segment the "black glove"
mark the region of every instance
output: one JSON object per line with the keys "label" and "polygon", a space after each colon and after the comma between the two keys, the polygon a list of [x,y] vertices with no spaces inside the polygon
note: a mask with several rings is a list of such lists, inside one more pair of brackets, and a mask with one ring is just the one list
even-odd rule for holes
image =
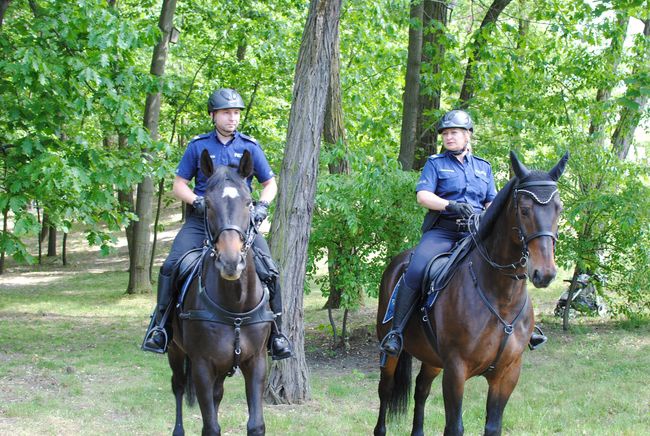
{"label": "black glove", "polygon": [[459,216],[463,218],[468,218],[474,214],[474,208],[470,205],[466,203],[461,203],[451,200],[445,208],[446,211],[451,213],[451,214]]}
{"label": "black glove", "polygon": [[260,201],[256,203],[253,212],[253,219],[256,225],[264,221],[268,215],[269,202],[264,201]]}
{"label": "black glove", "polygon": [[205,211],[205,201],[203,196],[197,196],[192,205],[194,209],[197,214],[203,215]]}

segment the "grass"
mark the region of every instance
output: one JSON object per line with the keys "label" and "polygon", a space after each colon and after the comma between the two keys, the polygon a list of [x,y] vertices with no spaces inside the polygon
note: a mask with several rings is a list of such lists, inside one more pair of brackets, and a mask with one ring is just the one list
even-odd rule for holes
{"label": "grass", "polygon": [[[102,267],[90,268],[96,255],[79,251],[71,256],[72,266],[65,268],[52,264],[34,268],[14,267],[0,280],[0,434],[23,435],[154,435],[171,433],[174,416],[174,403],[170,388],[170,372],[165,357],[138,350],[154,300],[154,295],[124,295],[128,278],[124,262],[106,262]],[[647,320],[616,321],[597,319],[575,319],[570,333],[563,333],[560,320],[552,316],[554,301],[561,292],[559,280],[551,289],[532,291],[538,317],[551,341],[540,351],[526,352],[520,380],[504,414],[504,433],[512,435],[642,435],[650,430],[650,390],[646,385],[650,363],[650,328]],[[376,341],[372,336],[376,303],[370,298],[363,309],[351,314],[349,329],[352,335],[348,352],[329,350],[329,322],[319,292],[315,291],[305,297],[306,340],[307,360],[310,366],[311,400],[301,405],[264,406],[268,435],[371,434],[376,420],[378,379]],[[226,391],[219,420],[225,435],[244,435],[247,416],[242,377],[238,375],[226,381]],[[482,434],[487,384],[483,378],[468,380],[464,399],[464,422],[467,435]],[[426,411],[425,434],[441,434],[445,423],[440,381],[435,380]],[[185,408],[186,434],[201,434],[200,410]],[[403,421],[389,424],[389,434],[409,434],[412,411]]]}

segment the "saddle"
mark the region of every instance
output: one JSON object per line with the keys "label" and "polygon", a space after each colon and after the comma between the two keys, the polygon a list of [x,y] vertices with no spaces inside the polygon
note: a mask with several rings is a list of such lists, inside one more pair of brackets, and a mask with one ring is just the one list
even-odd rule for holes
{"label": "saddle", "polygon": [[425,268],[421,288],[423,294],[427,295],[427,307],[430,308],[434,301],[429,301],[432,295],[436,297],[441,290],[446,287],[456,271],[460,263],[469,253],[473,247],[473,240],[469,235],[457,243],[453,248],[451,252],[442,253],[432,258]]}
{"label": "saddle", "polygon": [[[432,307],[440,292],[449,282],[458,268],[459,264],[469,253],[474,245],[471,237],[467,236],[456,244],[450,252],[446,252],[435,256],[430,260],[425,269],[421,286],[421,293],[423,297],[417,307],[427,312]],[[382,322],[386,323],[393,318],[398,287],[393,290],[384,318]]]}

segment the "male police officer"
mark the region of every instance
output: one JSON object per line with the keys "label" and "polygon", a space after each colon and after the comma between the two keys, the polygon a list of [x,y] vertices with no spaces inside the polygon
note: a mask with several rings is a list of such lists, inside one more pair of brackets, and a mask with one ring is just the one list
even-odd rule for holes
{"label": "male police officer", "polygon": [[[245,149],[250,152],[253,160],[254,174],[263,189],[253,211],[253,218],[257,224],[267,218],[269,205],[276,196],[277,186],[273,172],[259,144],[253,139],[237,131],[240,120],[241,110],[245,108],[242,97],[233,89],[222,88],[214,92],[208,99],[208,110],[215,129],[192,140],[189,144],[176,170],[176,174],[173,184],[173,193],[177,198],[191,206],[185,222],[174,240],[170,253],[161,268],[158,281],[157,308],[153,325],[147,332],[143,346],[144,350],[162,353],[166,352],[166,334],[162,332],[165,327],[162,323],[163,315],[172,300],[173,291],[172,274],[177,261],[188,251],[202,246],[205,236],[205,228],[203,213],[205,207],[203,195],[206,189],[207,177],[200,169],[199,161],[202,151],[208,149],[215,165],[228,165],[237,167]],[[287,338],[280,332],[282,304],[279,284],[276,275],[269,278],[265,276],[265,282],[269,289],[271,310],[276,314],[277,330],[273,330],[270,342],[270,349],[274,361],[292,356],[291,347]],[[264,238],[258,234],[253,243],[253,253],[260,251],[270,259],[269,248]],[[195,182],[194,191],[188,185],[189,181],[194,178]],[[252,191],[252,175],[247,182]]]}
{"label": "male police officer", "polygon": [[[399,281],[392,328],[381,343],[382,351],[392,356],[398,356],[403,346],[402,332],[408,321],[412,306],[417,302],[425,268],[432,257],[438,254],[449,251],[455,243],[468,234],[466,226],[457,224],[457,219],[466,218],[487,208],[497,194],[490,163],[471,154],[470,141],[473,131],[473,123],[469,115],[461,110],[452,110],[443,116],[438,126],[438,132],[442,137],[445,152],[428,158],[416,187],[417,202],[424,207],[437,213],[428,213],[423,226],[423,235],[403,276]],[[537,346],[546,341],[545,336],[533,334],[530,345]]]}

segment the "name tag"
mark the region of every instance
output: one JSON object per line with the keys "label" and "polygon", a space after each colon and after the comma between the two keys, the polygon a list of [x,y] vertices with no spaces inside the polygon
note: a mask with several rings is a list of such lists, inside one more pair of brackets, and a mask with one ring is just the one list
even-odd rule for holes
{"label": "name tag", "polygon": [[477,170],[474,172],[478,175],[481,175],[486,177],[487,175],[486,171],[482,170]]}
{"label": "name tag", "polygon": [[239,153],[235,152],[234,155],[234,157],[241,158],[243,155],[243,153]]}
{"label": "name tag", "polygon": [[444,172],[448,172],[455,173],[455,171],[451,169],[445,169],[443,168],[438,171]]}

